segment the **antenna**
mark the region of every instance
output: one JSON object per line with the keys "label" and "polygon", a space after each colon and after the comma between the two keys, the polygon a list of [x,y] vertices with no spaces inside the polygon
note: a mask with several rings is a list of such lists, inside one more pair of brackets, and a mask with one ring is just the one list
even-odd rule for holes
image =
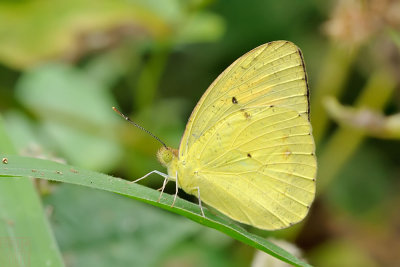
{"label": "antenna", "polygon": [[167,148],[166,144],[159,139],[159,138],[143,127],[134,122],[128,117],[119,111],[117,108],[113,107],[111,108],[116,112],[122,117],[130,123],[134,125],[136,127],[140,129],[148,134],[157,140],[166,148]]}

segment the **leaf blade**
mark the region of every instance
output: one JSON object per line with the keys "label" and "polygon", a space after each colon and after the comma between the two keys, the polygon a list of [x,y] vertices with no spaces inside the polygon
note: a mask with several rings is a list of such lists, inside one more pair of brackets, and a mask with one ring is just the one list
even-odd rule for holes
{"label": "leaf blade", "polygon": [[252,234],[235,224],[221,217],[217,216],[205,208],[204,210],[206,218],[202,217],[198,205],[179,198],[177,200],[174,207],[170,206],[173,200],[173,196],[164,193],[160,202],[157,202],[159,195],[159,191],[136,184],[130,184],[126,180],[87,170],[47,160],[10,155],[0,155],[0,157],[8,157],[8,164],[2,164],[0,168],[0,179],[6,176],[39,178],[86,186],[116,193],[168,210],[186,217],[205,226],[218,230],[244,243],[261,250],[281,260],[296,266],[310,266],[310,265],[298,259],[286,251],[262,238],[256,235]]}

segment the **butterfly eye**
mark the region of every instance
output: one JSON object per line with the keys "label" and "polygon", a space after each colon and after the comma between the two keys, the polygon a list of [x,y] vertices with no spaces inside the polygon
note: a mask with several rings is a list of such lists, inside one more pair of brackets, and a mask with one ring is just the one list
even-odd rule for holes
{"label": "butterfly eye", "polygon": [[160,163],[164,166],[168,166],[168,165],[172,160],[174,158],[174,154],[172,149],[170,148],[162,147],[158,150],[157,155],[157,157]]}

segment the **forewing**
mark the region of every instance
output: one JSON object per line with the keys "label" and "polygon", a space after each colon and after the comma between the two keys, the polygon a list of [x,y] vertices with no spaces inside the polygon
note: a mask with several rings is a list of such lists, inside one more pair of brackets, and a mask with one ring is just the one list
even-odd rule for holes
{"label": "forewing", "polygon": [[287,41],[275,41],[260,46],[245,54],[228,67],[210,86],[201,98],[190,117],[180,144],[179,155],[181,156],[185,155],[195,142],[206,132],[217,123],[240,109],[258,107],[262,107],[273,105],[280,107],[285,107],[293,110],[307,118],[309,110],[307,80],[304,64],[301,53],[298,47],[292,43]]}
{"label": "forewing", "polygon": [[[279,107],[269,107],[267,108],[251,108],[238,111],[228,116],[209,129],[194,145],[187,156],[186,163],[192,165],[187,169],[194,170],[197,175],[184,181],[181,185],[184,190],[195,195],[197,185],[200,189],[201,200],[217,209],[235,220],[269,230],[284,228],[302,220],[306,215],[315,194],[316,159],[314,153],[315,148],[308,119],[302,116],[296,111]],[[185,178],[190,174],[184,174]]]}

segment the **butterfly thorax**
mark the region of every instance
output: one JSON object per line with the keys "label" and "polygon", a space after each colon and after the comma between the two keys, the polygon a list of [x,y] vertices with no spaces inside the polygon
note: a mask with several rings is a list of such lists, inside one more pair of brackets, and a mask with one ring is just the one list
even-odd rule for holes
{"label": "butterfly thorax", "polygon": [[[187,160],[184,156],[178,159],[178,150],[168,147],[161,147],[157,153],[157,157],[159,161],[163,166],[167,168],[168,172],[169,180],[176,181],[177,176],[179,180],[178,186],[186,192],[190,194],[197,194],[197,190],[195,189],[197,185],[198,171],[198,162],[193,160]],[[186,164],[186,162],[190,162],[192,164]],[[194,167],[197,166],[197,168]]]}

